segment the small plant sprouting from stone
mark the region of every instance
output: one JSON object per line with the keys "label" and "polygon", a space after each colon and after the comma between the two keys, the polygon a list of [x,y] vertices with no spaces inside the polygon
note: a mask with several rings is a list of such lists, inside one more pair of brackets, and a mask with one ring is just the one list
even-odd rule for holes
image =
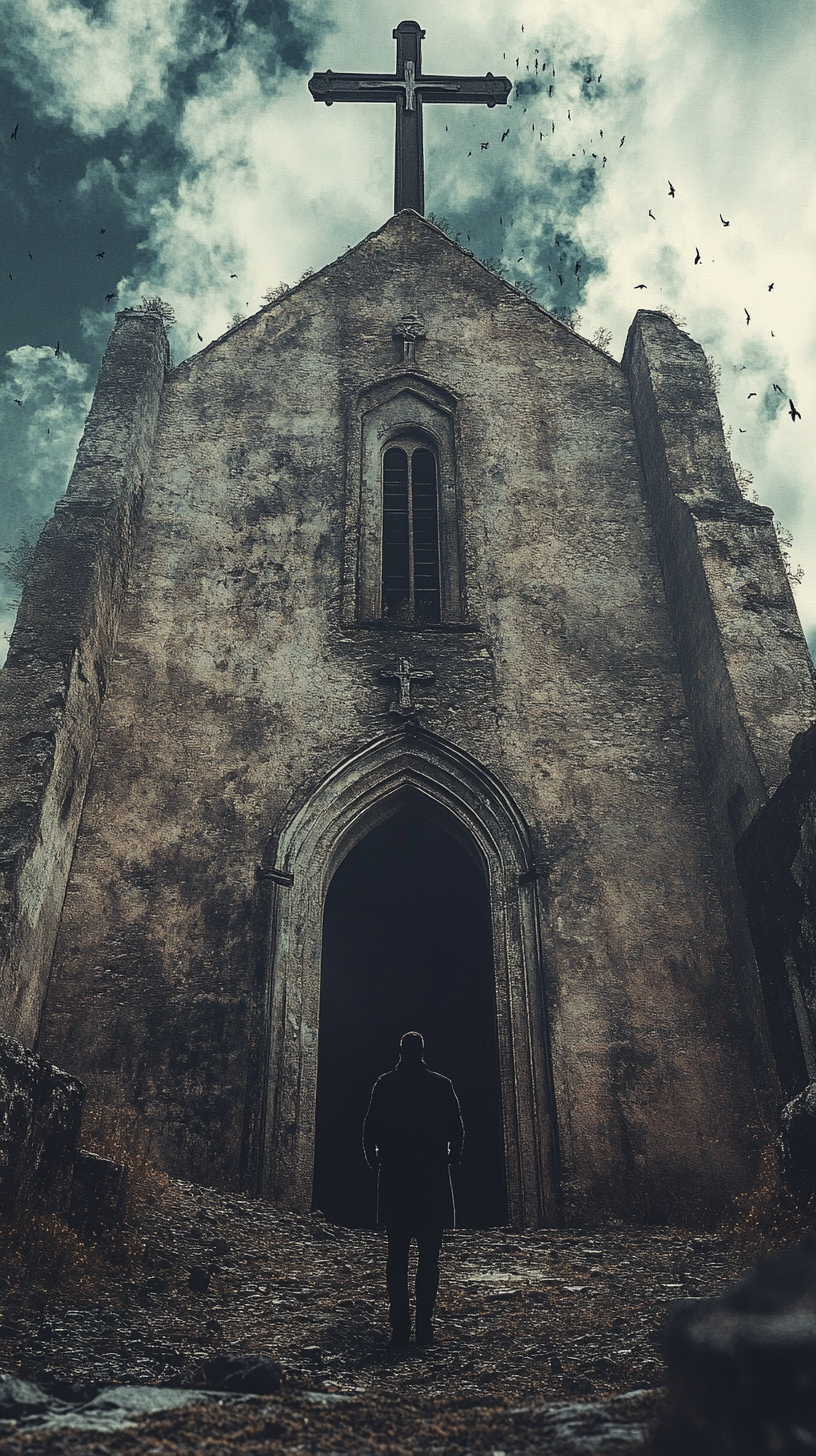
{"label": "small plant sprouting from stone", "polygon": [[800,585],[804,577],[804,568],[798,563],[795,570],[792,564],[792,558],[790,553],[794,543],[792,532],[775,518],[774,523],[775,530],[787,576],[792,585]]}
{"label": "small plant sprouting from stone", "polygon": [[267,288],[263,294],[262,297],[265,304],[271,304],[279,300],[291,291],[291,285],[282,281],[273,287]]}
{"label": "small plant sprouting from stone", "polygon": [[712,355],[706,355],[706,364],[709,378],[712,388],[716,394],[718,394],[721,382],[722,373],[721,366],[717,363]]}
{"label": "small plant sprouting from stone", "polygon": [[427,214],[427,220],[451,239],[456,240],[462,235],[459,232],[455,233],[452,226],[447,219],[431,212]]}
{"label": "small plant sprouting from stone", "polygon": [[601,326],[597,329],[592,337],[591,342],[595,347],[611,357],[612,331]]}
{"label": "small plant sprouting from stone", "polygon": [[172,327],[176,322],[176,316],[172,306],[157,295],[153,297],[147,297],[143,296],[139,311],[146,313],[155,313],[161,317],[166,329]]}
{"label": "small plant sprouting from stone", "polygon": [[669,318],[679,329],[687,329],[687,319],[676,311],[667,305],[663,304],[657,306],[655,311],[660,312]]}
{"label": "small plant sprouting from stone", "polygon": [[576,333],[580,330],[582,319],[582,315],[575,309],[567,306],[563,306],[552,310],[553,316],[572,331]]}
{"label": "small plant sprouting from stone", "polygon": [[246,319],[246,315],[240,312],[236,312],[231,318],[229,328],[235,327]]}
{"label": "small plant sprouting from stone", "polygon": [[534,299],[537,290],[533,281],[529,279],[517,280],[516,279],[513,284],[514,287],[528,298]]}
{"label": "small plant sprouting from stone", "polygon": [[311,267],[307,267],[303,272],[297,282],[302,283],[308,279],[309,277],[313,276],[315,270]]}
{"label": "small plant sprouting from stone", "polygon": [[753,489],[753,483],[754,479],[753,474],[738,462],[732,460],[733,469],[737,485],[743,495],[754,501],[759,501],[756,493]]}

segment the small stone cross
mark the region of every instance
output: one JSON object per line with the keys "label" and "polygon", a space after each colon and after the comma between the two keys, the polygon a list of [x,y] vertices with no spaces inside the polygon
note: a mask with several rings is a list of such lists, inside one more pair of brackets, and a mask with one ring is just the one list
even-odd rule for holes
{"label": "small stone cross", "polygon": [[314,74],[308,84],[314,100],[330,106],[335,102],[396,102],[396,116],[394,212],[410,208],[424,215],[424,170],[422,112],[423,102],[480,103],[492,107],[505,104],[512,87],[510,79],[487,73],[484,77],[424,76],[421,69],[421,42],[426,32],[414,21],[402,21],[392,33],[398,44],[395,75],[323,72]]}
{"label": "small stone cross", "polygon": [[426,337],[422,323],[416,314],[408,314],[403,316],[398,324],[394,326],[393,333],[394,338],[401,341],[403,353],[403,362],[410,363],[415,363],[415,344]]}
{"label": "small stone cross", "polygon": [[426,670],[412,670],[410,659],[400,658],[398,669],[389,671],[384,669],[380,669],[380,676],[385,680],[396,680],[399,684],[399,696],[397,701],[392,702],[389,709],[389,713],[405,717],[414,717],[417,711],[417,706],[411,701],[411,683],[417,681],[430,681],[434,679],[434,672]]}

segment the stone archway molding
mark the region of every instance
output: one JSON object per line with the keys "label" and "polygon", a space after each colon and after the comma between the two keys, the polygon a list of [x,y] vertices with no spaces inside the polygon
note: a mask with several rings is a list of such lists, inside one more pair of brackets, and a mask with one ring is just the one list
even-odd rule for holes
{"label": "stone archway molding", "polygon": [[528,827],[512,798],[496,777],[461,749],[412,723],[377,739],[333,768],[306,799],[296,804],[265,852],[265,878],[272,886],[267,982],[267,1064],[261,1090],[264,1106],[260,1122],[261,1161],[259,1192],[301,1212],[310,1208],[313,1170],[323,910],[327,888],[340,862],[368,832],[407,804],[444,824],[480,863],[487,881],[492,917],[500,1075],[509,1215],[516,1227],[559,1222],[557,1150],[537,897],[537,879]]}

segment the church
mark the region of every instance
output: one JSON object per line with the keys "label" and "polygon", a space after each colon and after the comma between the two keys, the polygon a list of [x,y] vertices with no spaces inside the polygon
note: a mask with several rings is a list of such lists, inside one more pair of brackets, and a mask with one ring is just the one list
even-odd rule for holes
{"label": "church", "polygon": [[400,1033],[420,1029],[429,1065],[454,1078],[467,1127],[458,1212],[463,1225],[710,1221],[753,1183],[780,1106],[815,1073],[802,990],[762,979],[734,849],[789,772],[789,746],[816,717],[813,671],[768,509],[741,497],[702,349],[664,314],[639,310],[618,364],[452,241],[422,215],[421,191],[370,237],[174,368],[159,312],[118,313],[68,490],[42,535],[4,669],[3,1028],[88,1085],[86,1127],[129,1137],[170,1174],[360,1224],[374,1221],[359,1136],[372,1080],[396,1061]]}

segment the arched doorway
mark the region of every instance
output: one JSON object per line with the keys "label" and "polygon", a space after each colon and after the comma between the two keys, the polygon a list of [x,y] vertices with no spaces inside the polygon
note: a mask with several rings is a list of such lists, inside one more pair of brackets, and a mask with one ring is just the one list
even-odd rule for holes
{"label": "arched doorway", "polygon": [[361,1153],[361,1125],[374,1079],[397,1061],[399,1036],[406,1030],[419,1029],[425,1038],[427,1065],[451,1077],[460,1099],[466,1131],[464,1159],[453,1175],[458,1224],[469,1228],[506,1224],[507,1214],[490,904],[484,867],[440,823],[423,814],[420,796],[412,796],[403,808],[375,828],[352,849],[334,874],[325,902],[320,1006],[313,1204],[334,1221],[357,1227],[375,1223],[375,1178],[366,1167]]}
{"label": "arched doorway", "polygon": [[410,722],[350,755],[293,802],[277,833],[268,840],[257,872],[265,903],[258,911],[267,927],[264,963],[258,986],[260,1052],[247,1090],[246,1165],[256,1191],[302,1212],[312,1207],[324,905],[334,873],[358,843],[397,813],[421,802],[423,815],[440,825],[476,856],[486,876],[490,911],[508,1218],[515,1225],[557,1224],[560,1218],[558,1149],[538,908],[538,879],[529,830],[514,800],[493,773],[450,742]]}

